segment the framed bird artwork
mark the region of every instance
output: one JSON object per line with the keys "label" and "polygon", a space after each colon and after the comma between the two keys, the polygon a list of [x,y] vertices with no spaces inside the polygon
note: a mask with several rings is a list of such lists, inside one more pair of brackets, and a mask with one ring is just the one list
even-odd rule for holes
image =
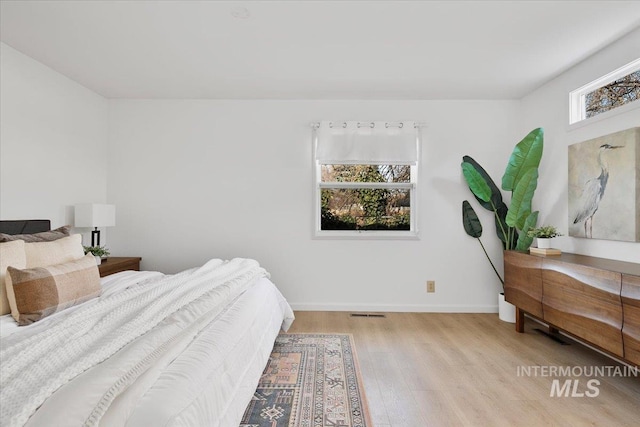
{"label": "framed bird artwork", "polygon": [[569,235],[575,237],[636,242],[640,242],[640,127],[635,127],[572,145],[568,149],[568,185]]}

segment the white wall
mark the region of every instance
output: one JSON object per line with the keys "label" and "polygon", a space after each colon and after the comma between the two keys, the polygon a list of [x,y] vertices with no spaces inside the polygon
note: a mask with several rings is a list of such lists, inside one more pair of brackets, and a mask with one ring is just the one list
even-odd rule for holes
{"label": "white wall", "polygon": [[[113,254],[143,256],[143,268],[173,272],[202,263],[209,258],[251,257],[259,260],[272,274],[274,281],[297,308],[328,308],[448,311],[494,311],[499,283],[476,241],[465,234],[461,224],[461,200],[472,197],[461,179],[460,164],[462,155],[471,154],[499,179],[512,148],[521,136],[517,101],[315,101],[111,100],[108,158],[108,200],[118,206],[118,226],[110,230],[110,244]],[[309,122],[321,120],[413,120],[426,122],[420,194],[421,241],[317,240],[312,238],[313,212],[311,134]],[[502,257],[489,212],[481,213],[488,229],[484,240],[498,264],[502,265]],[[425,280],[436,279],[436,294],[425,293]]]}
{"label": "white wall", "polygon": [[[109,246],[114,255],[142,255],[144,268],[172,272],[200,264],[210,258],[252,257],[258,259],[270,272],[285,295],[297,308],[438,311],[494,311],[499,284],[476,241],[465,234],[460,223],[460,201],[472,198],[462,180],[459,165],[462,154],[472,155],[498,181],[514,144],[532,128],[540,126],[546,129],[545,150],[535,202],[544,223],[567,224],[567,145],[640,124],[640,108],[574,129],[567,128],[568,92],[633,59],[640,44],[640,31],[636,31],[519,101],[333,101],[107,100],[3,44],[1,52],[1,140],[0,218],[51,217],[54,226],[71,222],[70,205],[85,202],[109,202],[117,205],[118,225],[109,231]],[[413,120],[426,122],[420,192],[421,241],[317,240],[312,238],[312,166],[309,122],[321,120]],[[640,258],[640,244],[586,240],[565,237],[561,244],[563,250],[637,262]],[[477,207],[485,228],[484,243],[500,269],[503,260],[489,213]],[[435,279],[437,293],[425,293],[425,280]]]}
{"label": "white wall", "polygon": [[[540,183],[534,200],[536,204],[535,208],[541,211],[539,222],[557,225],[567,234],[568,220],[568,174],[567,170],[569,145],[640,125],[640,106],[622,113],[608,114],[603,118],[597,117],[579,126],[569,127],[569,92],[578,88],[638,58],[640,43],[640,28],[590,57],[567,72],[522,99],[523,131],[533,126],[541,126],[545,128],[545,146],[540,175],[543,179]],[[557,246],[566,251],[600,257],[635,262],[640,262],[640,244],[636,243],[576,238],[566,236],[559,239]],[[594,221],[601,220],[596,213]],[[605,194],[602,203],[608,202]]]}
{"label": "white wall", "polygon": [[1,123],[0,146],[0,219],[23,219],[36,218],[51,219],[53,228],[73,222],[72,206],[77,203],[106,202],[106,157],[108,117],[108,101],[102,97],[5,44],[0,42],[0,119]]}

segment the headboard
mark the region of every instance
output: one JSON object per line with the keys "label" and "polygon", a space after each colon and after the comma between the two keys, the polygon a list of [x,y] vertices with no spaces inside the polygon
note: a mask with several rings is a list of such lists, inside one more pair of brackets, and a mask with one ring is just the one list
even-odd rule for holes
{"label": "headboard", "polygon": [[31,234],[50,230],[51,228],[50,220],[0,220],[0,233],[13,235],[18,234]]}

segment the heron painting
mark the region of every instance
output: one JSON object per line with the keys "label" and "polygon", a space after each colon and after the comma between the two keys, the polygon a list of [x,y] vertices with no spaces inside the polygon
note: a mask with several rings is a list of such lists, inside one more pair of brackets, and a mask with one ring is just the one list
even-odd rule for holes
{"label": "heron painting", "polygon": [[633,128],[569,146],[569,175],[568,179],[569,215],[569,236],[578,237],[638,242],[640,237],[640,128]]}

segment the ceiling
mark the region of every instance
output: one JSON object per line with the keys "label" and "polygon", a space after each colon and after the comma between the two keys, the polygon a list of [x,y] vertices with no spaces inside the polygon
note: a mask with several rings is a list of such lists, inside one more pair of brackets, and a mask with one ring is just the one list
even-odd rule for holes
{"label": "ceiling", "polygon": [[0,1],[0,40],[107,98],[320,99],[518,99],[640,25],[640,1],[56,1]]}

